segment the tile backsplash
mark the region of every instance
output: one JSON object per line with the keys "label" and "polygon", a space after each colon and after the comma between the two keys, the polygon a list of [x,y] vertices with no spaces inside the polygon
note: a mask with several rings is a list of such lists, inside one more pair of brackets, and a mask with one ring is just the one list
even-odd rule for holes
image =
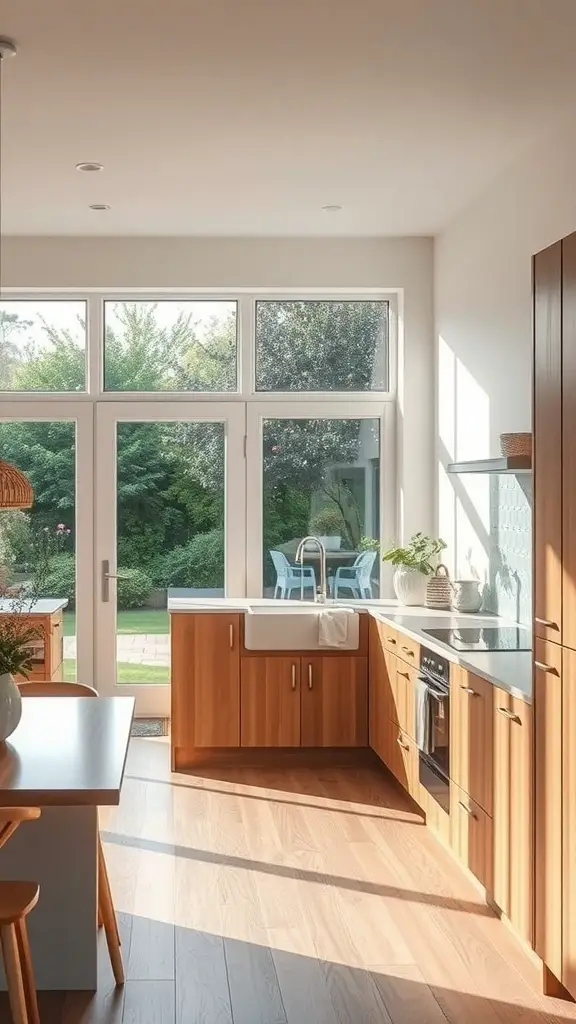
{"label": "tile backsplash", "polygon": [[532,478],[530,474],[522,474],[517,477],[513,475],[494,475],[490,481],[490,525],[488,561],[488,577],[484,591],[484,609],[530,626],[532,615]]}

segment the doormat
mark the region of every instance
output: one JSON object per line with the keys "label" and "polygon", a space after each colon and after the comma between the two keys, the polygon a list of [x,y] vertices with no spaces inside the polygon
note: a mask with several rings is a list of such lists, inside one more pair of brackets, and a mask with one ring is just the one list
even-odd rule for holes
{"label": "doormat", "polygon": [[131,737],[162,737],[168,735],[169,720],[165,718],[137,718],[132,722]]}

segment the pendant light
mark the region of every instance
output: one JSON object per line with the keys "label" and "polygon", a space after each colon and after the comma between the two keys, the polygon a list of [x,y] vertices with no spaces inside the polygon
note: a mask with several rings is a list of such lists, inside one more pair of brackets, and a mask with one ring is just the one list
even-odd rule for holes
{"label": "pendant light", "polygon": [[[0,460],[0,509],[22,509],[31,507],[34,499],[33,491],[30,483],[24,474],[14,466]],[[7,59],[16,55],[17,49],[15,45],[11,40],[0,37],[0,300],[2,296],[2,161],[3,153],[2,130],[2,80],[4,64]]]}

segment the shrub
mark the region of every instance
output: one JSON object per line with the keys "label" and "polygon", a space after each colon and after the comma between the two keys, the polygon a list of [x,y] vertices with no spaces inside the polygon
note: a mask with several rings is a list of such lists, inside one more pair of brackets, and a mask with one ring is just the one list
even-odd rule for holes
{"label": "shrub", "polygon": [[163,562],[161,585],[167,587],[211,588],[223,587],[224,582],[224,546],[223,531],[219,528],[206,533],[197,535],[185,545],[175,548],[166,555]]}
{"label": "shrub", "polygon": [[310,525],[311,533],[317,536],[342,536],[345,532],[345,524],[343,516],[339,508],[335,506],[326,506],[315,513],[311,520]]}
{"label": "shrub", "polygon": [[61,553],[53,557],[50,561],[48,571],[39,588],[39,596],[45,598],[57,598],[68,599],[68,607],[73,609],[75,602],[76,579],[75,566],[75,556],[70,553]]}
{"label": "shrub", "polygon": [[125,609],[143,607],[152,589],[152,581],[146,572],[137,568],[126,568],[118,567],[117,602],[119,608]]}

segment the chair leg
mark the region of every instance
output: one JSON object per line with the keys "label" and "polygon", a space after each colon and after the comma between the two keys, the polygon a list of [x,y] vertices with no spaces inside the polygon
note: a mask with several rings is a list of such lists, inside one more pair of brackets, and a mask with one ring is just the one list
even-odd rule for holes
{"label": "chair leg", "polygon": [[40,1024],[40,1020],[33,967],[29,944],[26,920],[22,918],[15,925],[25,995],[29,1024]]}
{"label": "chair leg", "polygon": [[13,1024],[30,1024],[27,1010],[25,992],[15,926],[11,923],[0,928],[0,940],[2,948],[5,972]]}
{"label": "chair leg", "polygon": [[120,985],[124,984],[125,977],[120,948],[120,941],[116,918],[100,837],[98,843],[98,887],[100,912],[102,917],[110,959],[116,984]]}

